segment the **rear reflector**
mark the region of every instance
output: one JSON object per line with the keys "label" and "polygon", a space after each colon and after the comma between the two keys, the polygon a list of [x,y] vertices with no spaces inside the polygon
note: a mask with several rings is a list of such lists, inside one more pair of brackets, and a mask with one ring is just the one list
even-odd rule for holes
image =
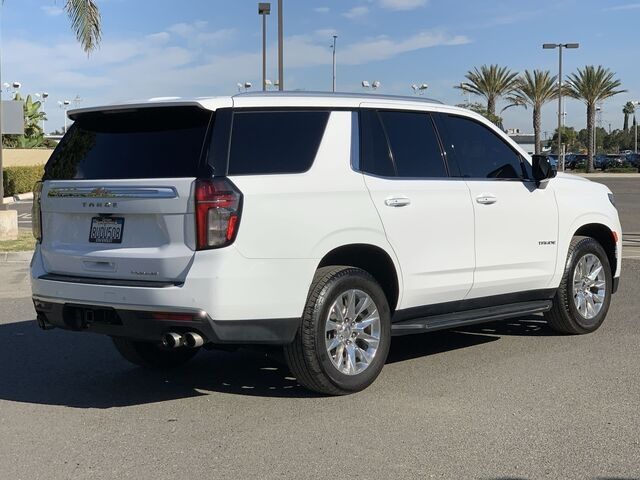
{"label": "rear reflector", "polygon": [[34,238],[40,243],[42,242],[42,225],[41,202],[41,196],[43,184],[42,182],[37,182],[34,187],[34,195],[32,207],[32,230]]}
{"label": "rear reflector", "polygon": [[150,317],[154,320],[179,321],[193,321],[197,318],[192,314],[164,312],[151,312]]}

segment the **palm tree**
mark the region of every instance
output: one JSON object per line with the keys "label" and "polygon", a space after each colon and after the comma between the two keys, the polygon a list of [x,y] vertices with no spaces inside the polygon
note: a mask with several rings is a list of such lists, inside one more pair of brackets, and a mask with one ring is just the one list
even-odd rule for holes
{"label": "palm tree", "polygon": [[557,89],[556,84],[557,76],[552,76],[549,71],[535,70],[532,72],[525,70],[524,74],[518,78],[515,90],[508,98],[512,105],[524,106],[526,108],[531,105],[533,112],[533,125],[535,140],[535,154],[540,154],[541,150],[540,146],[541,140],[541,109],[543,105],[557,98]]}
{"label": "palm tree", "polygon": [[596,109],[596,104],[604,100],[627,91],[618,88],[622,85],[620,80],[614,79],[615,73],[601,66],[585,66],[584,69],[578,69],[578,71],[568,76],[567,85],[567,95],[573,98],[581,100],[586,104],[587,108],[588,154],[587,173],[593,172],[593,146],[595,125]]}
{"label": "palm tree", "polygon": [[95,0],[66,0],[65,9],[71,21],[72,27],[78,40],[85,51],[88,55],[97,48],[101,39],[101,16]]}
{"label": "palm tree", "polygon": [[[97,48],[101,39],[101,16],[97,5],[96,0],[67,0],[64,7],[71,22],[73,31],[85,52],[89,54]],[[3,5],[5,0],[0,0],[0,5]]]}
{"label": "palm tree", "polygon": [[492,115],[496,115],[496,102],[501,97],[510,94],[514,89],[517,83],[517,78],[518,74],[510,71],[507,67],[501,67],[498,65],[482,65],[479,70],[476,66],[472,71],[467,72],[465,77],[468,81],[456,86],[456,88],[484,97],[487,101],[487,112]]}
{"label": "palm tree", "polygon": [[[96,0],[66,0],[65,9],[70,20],[74,32],[83,49],[88,55],[98,47],[101,39],[101,16],[97,5]],[[0,204],[2,203],[3,193],[3,189],[2,180],[3,176],[2,159],[2,134],[0,131]],[[4,0],[0,0],[0,7],[4,6]],[[1,57],[1,46],[0,48],[0,59]]]}
{"label": "palm tree", "polygon": [[623,128],[625,132],[628,131],[629,127],[629,116],[635,113],[635,105],[630,101],[624,105],[622,112],[623,110],[624,118],[624,124]]}

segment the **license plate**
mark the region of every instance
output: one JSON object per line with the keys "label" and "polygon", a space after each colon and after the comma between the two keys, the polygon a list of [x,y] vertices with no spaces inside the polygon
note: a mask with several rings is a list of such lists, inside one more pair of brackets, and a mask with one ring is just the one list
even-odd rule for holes
{"label": "license plate", "polygon": [[105,243],[109,244],[122,242],[122,236],[124,224],[124,218],[114,217],[94,217],[92,220],[89,238],[89,242],[94,243]]}

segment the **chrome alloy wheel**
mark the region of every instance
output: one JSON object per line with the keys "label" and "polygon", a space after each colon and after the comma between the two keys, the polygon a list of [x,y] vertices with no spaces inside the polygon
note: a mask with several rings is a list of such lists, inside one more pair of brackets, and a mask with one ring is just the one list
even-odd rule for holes
{"label": "chrome alloy wheel", "polygon": [[597,256],[593,254],[586,254],[578,261],[574,270],[573,281],[573,297],[576,308],[582,317],[589,320],[597,316],[601,310],[605,301],[606,295],[606,284],[605,271],[601,262]]}
{"label": "chrome alloy wheel", "polygon": [[367,369],[375,357],[379,346],[381,334],[381,324],[378,310],[372,298],[362,290],[352,289],[342,293],[329,309],[325,327],[325,340],[327,352],[335,368],[340,372],[346,375],[356,375]]}

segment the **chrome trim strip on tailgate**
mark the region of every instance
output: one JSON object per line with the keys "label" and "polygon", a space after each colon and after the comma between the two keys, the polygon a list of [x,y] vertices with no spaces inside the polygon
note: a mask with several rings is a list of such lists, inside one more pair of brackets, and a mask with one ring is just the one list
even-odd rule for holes
{"label": "chrome trim strip on tailgate", "polygon": [[104,187],[59,187],[53,188],[48,191],[48,197],[53,198],[108,198],[131,199],[170,199],[179,197],[177,191],[174,187],[140,187],[106,186]]}

